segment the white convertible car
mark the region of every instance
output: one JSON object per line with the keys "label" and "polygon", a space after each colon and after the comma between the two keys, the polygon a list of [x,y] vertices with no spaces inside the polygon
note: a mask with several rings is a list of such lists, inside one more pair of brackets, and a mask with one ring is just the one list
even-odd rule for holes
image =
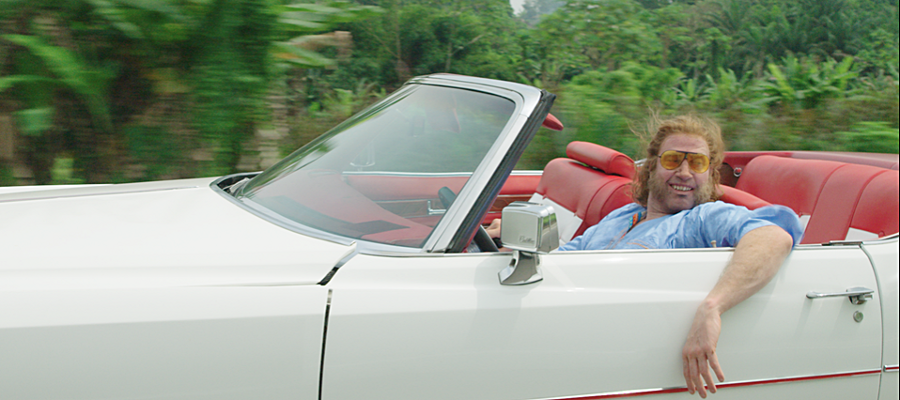
{"label": "white convertible car", "polygon": [[[417,77],[390,96],[315,140],[263,173],[136,184],[0,188],[0,400],[207,399],[574,400],[644,397],[650,399],[687,398],[680,352],[694,313],[733,253],[731,248],[549,252],[624,203],[635,163],[625,155],[599,145],[575,142],[542,172],[512,171],[539,126],[561,127],[548,112],[555,96],[531,86],[452,75]],[[726,377],[714,399],[898,399],[898,156],[802,152],[730,152],[723,167],[723,200],[753,208],[772,203],[788,205],[804,218],[806,236],[766,288],[726,313],[717,353]],[[515,252],[497,252],[482,226],[504,210],[503,243]]]}

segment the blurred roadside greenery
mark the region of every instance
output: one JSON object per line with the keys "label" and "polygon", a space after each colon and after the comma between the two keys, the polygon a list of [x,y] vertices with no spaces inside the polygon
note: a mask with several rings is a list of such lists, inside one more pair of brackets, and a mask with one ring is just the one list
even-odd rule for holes
{"label": "blurred roadside greenery", "polygon": [[553,110],[567,128],[562,132],[540,131],[518,167],[539,170],[549,160],[564,154],[565,145],[574,139],[597,142],[637,156],[640,145],[632,130],[652,111],[665,115],[695,111],[720,121],[730,150],[778,149],[898,152],[898,0],[526,0],[524,13],[515,16],[507,0],[359,0],[355,1],[205,0],[0,0],[0,140],[14,140],[14,146],[0,146],[0,184],[112,182],[218,175],[262,168],[397,88],[413,75],[447,72],[520,82],[541,87],[559,96]]}

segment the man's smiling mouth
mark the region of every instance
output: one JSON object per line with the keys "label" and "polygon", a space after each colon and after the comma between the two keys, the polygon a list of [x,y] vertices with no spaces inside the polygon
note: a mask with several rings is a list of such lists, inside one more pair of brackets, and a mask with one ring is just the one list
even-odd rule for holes
{"label": "man's smiling mouth", "polygon": [[688,186],[684,186],[680,185],[670,184],[669,186],[676,190],[677,191],[685,191],[683,192],[691,191],[694,189]]}

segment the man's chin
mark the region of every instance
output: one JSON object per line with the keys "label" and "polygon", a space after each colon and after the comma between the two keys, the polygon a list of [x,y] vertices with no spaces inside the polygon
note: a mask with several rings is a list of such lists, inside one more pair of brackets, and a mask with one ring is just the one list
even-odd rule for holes
{"label": "man's chin", "polygon": [[715,184],[710,181],[705,185],[696,191],[694,197],[694,205],[697,205],[712,201],[713,199],[713,194],[716,189]]}

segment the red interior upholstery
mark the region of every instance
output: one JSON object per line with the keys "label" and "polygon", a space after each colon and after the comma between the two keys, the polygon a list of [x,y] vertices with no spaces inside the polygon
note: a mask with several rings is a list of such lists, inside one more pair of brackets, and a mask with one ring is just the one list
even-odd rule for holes
{"label": "red interior upholstery", "polygon": [[518,195],[534,193],[538,185],[542,175],[510,175],[498,195]]}
{"label": "red interior upholstery", "polygon": [[887,171],[882,169],[863,165],[842,164],[835,170],[824,184],[813,212],[806,228],[803,243],[820,243],[844,239],[847,235],[851,220],[863,189],[878,175]]}
{"label": "red interior upholstery", "polygon": [[772,204],[751,194],[729,186],[721,185],[719,187],[721,193],[719,199],[724,202],[743,206],[751,210],[752,210]]}
{"label": "red interior upholstery", "polygon": [[789,158],[833,161],[852,164],[869,165],[886,169],[898,170],[900,167],[900,155],[892,154],[859,153],[849,152],[806,151],[733,151],[726,152],[724,163],[734,168],[743,168],[753,159],[762,155],[771,155],[785,158]]}
{"label": "red interior upholstery", "polygon": [[310,215],[317,214],[322,218],[335,220],[340,223],[364,225],[369,224],[393,225],[395,228],[361,235],[361,239],[411,246],[419,246],[431,232],[432,228],[399,216],[388,211],[343,181],[339,172],[327,170],[312,170],[307,172],[290,174],[283,179],[276,181],[269,186],[269,196],[282,196],[312,211]]}
{"label": "red interior upholstery", "polygon": [[801,215],[811,215],[826,180],[841,164],[829,161],[809,160],[801,160],[765,155],[754,158],[747,164],[735,187],[771,203],[785,205]]}
{"label": "red interior upholstery", "polygon": [[898,223],[898,208],[900,208],[900,174],[897,170],[889,170],[874,177],[863,190],[851,221],[850,227],[878,234],[880,237],[896,233],[900,230],[900,223]]}
{"label": "red interior upholstery", "polygon": [[581,235],[588,228],[599,223],[600,220],[611,212],[621,207],[633,202],[631,194],[631,179],[615,177],[611,177],[608,183],[599,188],[596,194],[590,203],[588,210],[582,224],[576,231],[574,237]]}
{"label": "red interior upholstery", "polygon": [[587,142],[574,141],[567,146],[566,153],[569,158],[576,160],[611,175],[616,175],[632,179],[635,173],[635,168],[633,160],[629,157],[617,151],[602,146]]}
{"label": "red interior upholstery", "polygon": [[536,193],[564,207],[583,220],[587,212],[589,205],[599,188],[613,180],[610,176],[574,161],[566,158],[558,158],[549,162],[545,168],[541,179],[536,189]]}
{"label": "red interior upholstery", "polygon": [[553,160],[547,165],[535,192],[572,212],[583,221],[577,230],[575,235],[580,235],[585,229],[596,223],[611,211],[632,201],[627,190],[634,172],[634,163],[630,158],[621,153],[596,144],[584,142],[572,142],[567,147],[567,155],[573,159],[560,158]]}
{"label": "red interior upholstery", "polygon": [[778,157],[769,155],[762,155],[752,159],[746,166],[735,188],[751,193],[766,201],[787,206],[799,214],[810,216],[802,243],[819,243],[846,239],[850,226],[883,236],[897,232],[897,212],[886,212],[898,208],[897,172],[873,166],[831,161]]}
{"label": "red interior upholstery", "polygon": [[438,198],[437,191],[446,186],[455,193],[459,193],[463,186],[468,180],[469,176],[449,176],[419,177],[396,175],[349,175],[344,176],[348,185],[362,193],[373,201],[409,199],[429,199]]}

